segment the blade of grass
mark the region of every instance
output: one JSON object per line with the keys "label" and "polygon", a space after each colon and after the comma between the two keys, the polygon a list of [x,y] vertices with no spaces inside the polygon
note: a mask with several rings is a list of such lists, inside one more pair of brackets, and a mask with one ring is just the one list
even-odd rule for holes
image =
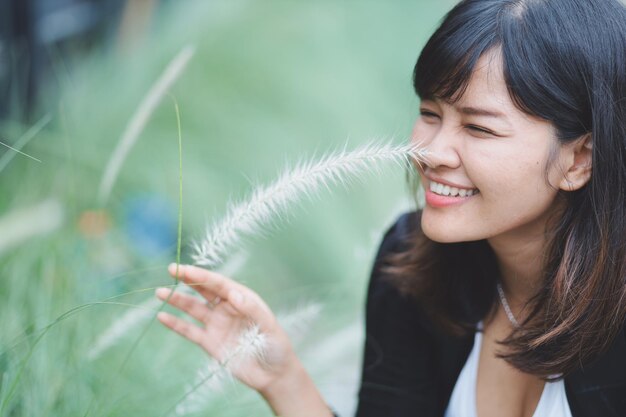
{"label": "blade of grass", "polygon": [[189,61],[195,53],[195,48],[192,46],[185,46],[170,63],[156,82],[150,89],[126,127],[116,147],[107,164],[99,186],[98,196],[98,200],[101,205],[105,205],[108,199],[123,163],[155,109],[169,89],[182,73]]}
{"label": "blade of grass", "polygon": [[67,311],[55,319],[54,321],[38,331],[39,333],[27,353],[25,357],[20,364],[16,375],[8,389],[7,394],[2,400],[0,404],[0,416],[3,415],[4,409],[8,406],[19,383],[23,373],[38,344],[52,327],[79,312],[91,307],[98,305],[118,305],[137,308],[137,306],[133,304],[107,301],[98,301],[77,306]]}
{"label": "blade of grass", "polygon": [[50,233],[60,228],[63,224],[66,210],[58,200],[51,198],[27,207],[22,207],[14,209],[10,212],[0,218],[0,255],[9,250],[22,244],[32,238]]}
{"label": "blade of grass", "polygon": [[31,127],[18,139],[13,147],[10,146],[2,142],[0,144],[14,151],[13,153],[9,152],[3,155],[0,159],[0,172],[2,172],[14,157],[18,153],[31,159],[41,163],[41,160],[38,159],[21,151],[21,149],[27,145],[52,119],[52,115],[47,114]]}

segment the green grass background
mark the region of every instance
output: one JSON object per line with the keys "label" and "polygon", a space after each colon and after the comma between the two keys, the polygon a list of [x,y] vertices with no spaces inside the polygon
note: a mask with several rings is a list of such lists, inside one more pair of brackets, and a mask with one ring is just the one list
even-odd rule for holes
{"label": "green grass background", "polygon": [[[172,283],[164,269],[175,257],[179,183],[177,130],[173,101],[163,100],[125,162],[108,203],[100,208],[95,195],[104,169],[125,126],[145,94],[172,57],[186,44],[196,44],[196,54],[172,90],[181,109],[183,145],[183,262],[189,262],[189,242],[201,236],[208,220],[220,218],[230,200],[246,197],[254,184],[271,182],[285,165],[337,150],[347,143],[349,150],[372,139],[394,139],[397,144],[407,141],[419,105],[411,87],[411,71],[421,47],[452,2],[430,0],[410,1],[199,1],[171,2],[160,13],[147,38],[130,54],[120,54],[112,46],[71,68],[58,61],[54,72],[62,94],[49,97],[42,107],[52,115],[52,122],[23,149],[42,163],[18,155],[0,173],[0,216],[4,218],[51,198],[63,208],[63,222],[55,230],[26,239],[0,252],[0,416],[163,416],[194,383],[198,370],[206,365],[206,355],[196,347],[149,320],[118,338],[115,345],[93,360],[87,355],[100,334],[134,307],[92,303],[119,295],[114,301],[137,306],[154,297],[151,288]],[[329,403],[345,417],[355,409],[363,336],[362,319],[365,290],[373,256],[383,232],[398,214],[411,206],[403,171],[391,167],[383,177],[370,176],[346,189],[336,188],[292,210],[287,222],[269,236],[249,240],[242,249],[244,262],[232,275],[259,292],[276,312],[289,311],[304,301],[322,302],[323,311],[296,348]],[[273,415],[257,393],[233,383],[220,393],[202,389],[188,402],[198,409],[185,415],[222,416]],[[169,236],[164,250],[147,252],[133,234],[129,211],[139,201],[145,204],[134,211],[141,217],[147,201],[159,201],[158,216]],[[79,226],[80,216],[97,209],[111,220],[106,232],[96,237],[86,236]],[[6,123],[3,130],[17,138],[30,126]],[[56,318],[84,303],[90,305],[55,323]]]}

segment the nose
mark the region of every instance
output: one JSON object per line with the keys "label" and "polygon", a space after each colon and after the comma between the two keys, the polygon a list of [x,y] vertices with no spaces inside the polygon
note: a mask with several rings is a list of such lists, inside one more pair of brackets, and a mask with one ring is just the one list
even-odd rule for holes
{"label": "nose", "polygon": [[454,169],[461,166],[461,159],[459,153],[459,149],[460,139],[457,132],[455,132],[449,127],[441,124],[435,128],[421,129],[419,123],[416,123],[412,136],[412,143],[420,143],[425,147],[427,155],[425,163],[430,169],[438,169],[445,168]]}

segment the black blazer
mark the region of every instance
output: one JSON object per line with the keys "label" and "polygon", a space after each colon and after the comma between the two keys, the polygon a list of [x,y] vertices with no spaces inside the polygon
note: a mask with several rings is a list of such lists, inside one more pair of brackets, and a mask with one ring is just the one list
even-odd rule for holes
{"label": "black blazer", "polygon": [[[434,328],[426,318],[413,298],[403,297],[392,285],[381,279],[380,269],[383,256],[393,251],[397,251],[403,236],[420,225],[417,212],[403,214],[385,235],[374,264],[368,288],[366,307],[366,336],[358,408],[355,417],[442,417],[457,379],[473,346],[474,338],[472,334],[462,338],[448,336]],[[566,376],[564,380],[568,401],[573,417],[626,417],[626,325],[609,350],[596,360]]]}

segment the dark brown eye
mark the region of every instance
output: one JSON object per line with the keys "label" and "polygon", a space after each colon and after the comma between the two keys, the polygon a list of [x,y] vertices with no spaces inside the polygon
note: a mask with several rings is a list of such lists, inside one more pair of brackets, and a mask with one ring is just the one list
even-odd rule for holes
{"label": "dark brown eye", "polygon": [[467,128],[471,130],[482,134],[495,135],[494,133],[490,131],[480,127],[473,125],[468,125]]}
{"label": "dark brown eye", "polygon": [[420,112],[421,116],[426,117],[428,117],[439,118],[439,117],[436,113],[425,110],[420,110]]}

